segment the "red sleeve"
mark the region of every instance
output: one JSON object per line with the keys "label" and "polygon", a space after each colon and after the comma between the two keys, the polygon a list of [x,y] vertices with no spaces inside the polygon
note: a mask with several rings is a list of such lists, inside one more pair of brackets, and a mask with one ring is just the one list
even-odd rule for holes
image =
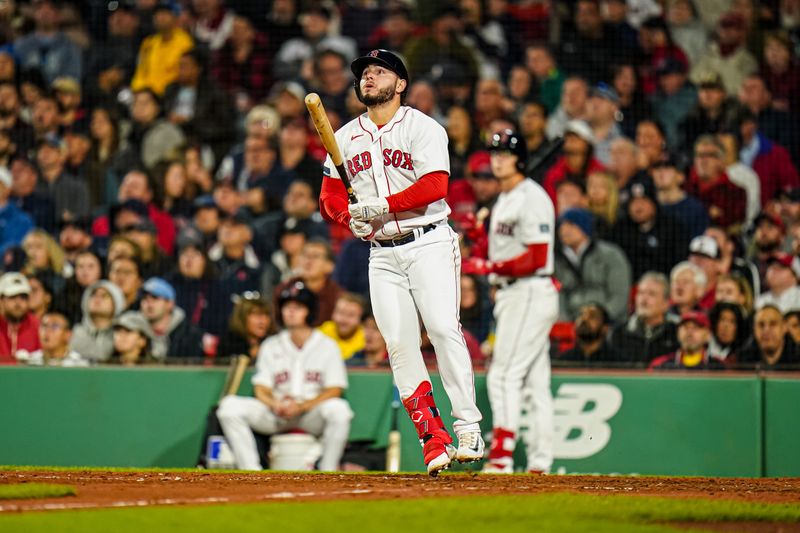
{"label": "red sleeve", "polygon": [[522,277],[530,275],[547,263],[548,244],[545,243],[529,244],[528,249],[520,255],[509,260],[494,263],[493,272],[503,276]]}
{"label": "red sleeve", "polygon": [[443,171],[436,171],[424,175],[415,183],[406,189],[398,193],[391,195],[386,198],[389,206],[389,212],[394,213],[401,212],[424,207],[435,201],[443,199],[447,196],[448,180],[449,176],[447,172]]}
{"label": "red sleeve", "polygon": [[348,199],[346,190],[343,182],[339,179],[324,176],[320,194],[320,211],[324,219],[348,226],[351,218],[348,209]]}

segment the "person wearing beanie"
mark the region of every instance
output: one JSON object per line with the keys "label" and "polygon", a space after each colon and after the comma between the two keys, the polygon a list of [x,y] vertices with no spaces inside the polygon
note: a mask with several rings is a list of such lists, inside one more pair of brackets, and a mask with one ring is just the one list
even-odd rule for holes
{"label": "person wearing beanie", "polygon": [[615,244],[594,238],[594,224],[593,215],[586,209],[569,209],[562,213],[558,220],[558,232],[559,244],[556,248],[555,259],[555,274],[562,286],[560,293],[560,320],[573,321],[578,317],[581,308],[588,302],[603,302],[612,321],[617,322],[624,320],[626,316],[628,296],[631,284],[631,266],[621,249]]}
{"label": "person wearing beanie", "polygon": [[659,208],[655,187],[650,179],[633,182],[629,187],[630,197],[624,207],[623,217],[616,225],[610,239],[621,247],[631,262],[633,277],[638,280],[646,271],[655,271],[666,275],[676,263],[684,258],[688,240],[687,232],[683,224],[662,212]]}

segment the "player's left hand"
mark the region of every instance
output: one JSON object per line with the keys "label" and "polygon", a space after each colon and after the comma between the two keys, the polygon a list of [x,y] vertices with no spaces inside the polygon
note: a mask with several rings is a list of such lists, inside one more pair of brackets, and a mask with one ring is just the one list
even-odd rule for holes
{"label": "player's left hand", "polygon": [[492,262],[482,258],[474,257],[463,259],[462,264],[462,274],[487,275],[493,272],[494,265]]}
{"label": "player's left hand", "polygon": [[352,218],[358,221],[366,222],[389,213],[389,209],[388,201],[384,198],[369,198],[349,205],[349,212]]}

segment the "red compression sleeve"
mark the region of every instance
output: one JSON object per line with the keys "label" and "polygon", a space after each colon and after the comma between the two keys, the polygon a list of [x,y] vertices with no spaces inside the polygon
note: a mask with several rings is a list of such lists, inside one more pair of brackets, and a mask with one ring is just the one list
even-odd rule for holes
{"label": "red compression sleeve", "polygon": [[522,277],[530,275],[540,268],[546,265],[547,261],[548,246],[545,242],[540,244],[530,244],[525,252],[509,260],[494,263],[493,272],[503,276]]}
{"label": "red compression sleeve", "polygon": [[325,219],[340,223],[345,226],[348,226],[351,218],[348,209],[348,199],[346,190],[343,182],[339,179],[324,176],[320,194],[320,211]]}
{"label": "red compression sleeve", "polygon": [[447,194],[448,182],[448,173],[444,171],[436,171],[424,175],[415,183],[406,189],[402,191],[387,197],[390,213],[395,213],[424,207],[435,201],[440,200],[445,198]]}

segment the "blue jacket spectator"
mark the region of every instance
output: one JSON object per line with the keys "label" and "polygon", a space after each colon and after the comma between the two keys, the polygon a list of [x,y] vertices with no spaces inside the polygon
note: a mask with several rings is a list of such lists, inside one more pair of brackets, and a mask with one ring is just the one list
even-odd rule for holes
{"label": "blue jacket spectator", "polygon": [[24,238],[30,230],[34,227],[33,222],[30,216],[22,211],[13,203],[9,201],[9,197],[11,190],[11,175],[6,168],[0,167],[0,253],[5,252],[7,248],[21,245]]}
{"label": "blue jacket spectator", "polygon": [[26,68],[39,68],[48,84],[52,83],[58,77],[66,76],[78,80],[82,80],[82,53],[78,46],[59,30],[60,22],[60,14],[58,6],[51,0],[43,0],[34,4],[35,31],[18,39],[15,43],[15,53],[20,59],[21,65]]}

